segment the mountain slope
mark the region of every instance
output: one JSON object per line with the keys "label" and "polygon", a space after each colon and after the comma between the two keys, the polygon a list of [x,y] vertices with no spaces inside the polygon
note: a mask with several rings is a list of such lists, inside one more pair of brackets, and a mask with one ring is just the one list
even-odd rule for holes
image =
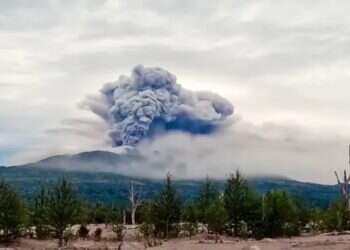
{"label": "mountain slope", "polygon": [[118,172],[118,168],[126,164],[130,161],[136,161],[142,159],[135,154],[130,153],[128,154],[117,154],[112,152],[106,151],[90,151],[71,155],[59,155],[50,157],[36,162],[23,165],[16,167],[29,167],[51,169],[57,169],[75,171],[85,171]]}
{"label": "mountain slope", "polygon": [[[37,162],[19,166],[5,167],[0,167],[0,179],[3,179],[13,185],[23,197],[29,198],[38,191],[43,184],[51,184],[59,178],[65,176],[71,180],[77,190],[84,199],[95,202],[126,204],[129,185],[131,180],[137,183],[145,199],[154,197],[161,189],[163,184],[163,180],[157,180],[141,178],[135,178],[118,174],[118,168],[124,164],[128,164],[129,161],[142,160],[140,157],[134,154],[122,155],[104,151],[93,151],[72,155],[64,155],[54,156]],[[304,199],[311,206],[327,207],[330,202],[338,197],[338,190],[336,186],[300,182],[280,177],[257,177],[248,179],[250,185],[255,188],[258,192],[263,193],[273,190],[283,190],[287,191],[293,195]],[[181,195],[185,199],[195,198],[203,181],[197,180],[177,180],[175,183]],[[225,181],[219,179],[216,183],[219,189],[223,190]]]}

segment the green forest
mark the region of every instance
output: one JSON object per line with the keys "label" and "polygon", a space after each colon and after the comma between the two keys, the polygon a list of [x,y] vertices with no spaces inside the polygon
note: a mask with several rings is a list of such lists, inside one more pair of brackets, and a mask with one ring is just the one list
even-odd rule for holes
{"label": "green forest", "polygon": [[[40,239],[57,239],[60,246],[74,238],[70,230],[71,225],[79,224],[78,237],[84,238],[89,233],[86,224],[111,224],[118,240],[122,240],[124,224],[136,223],[139,227],[145,240],[149,242],[155,242],[159,239],[166,239],[180,237],[191,237],[199,232],[204,226],[217,242],[222,234],[236,237],[261,239],[265,237],[287,237],[296,236],[302,233],[341,231],[350,229],[350,214],[344,201],[338,199],[325,208],[307,206],[303,200],[284,191],[274,190],[261,194],[249,185],[246,179],[237,171],[226,180],[222,191],[218,188],[216,183],[207,178],[201,185],[197,196],[192,199],[183,200],[170,175],[166,176],[160,190],[153,198],[137,197],[137,204],[132,203],[136,200],[131,200],[127,206],[121,206],[88,201],[80,197],[74,186],[69,178],[63,177],[53,183],[44,185],[33,195],[32,199],[23,199],[12,185],[2,181],[0,185],[0,242],[10,242],[19,237],[28,237]],[[95,240],[99,240],[101,232],[98,227],[94,233]],[[131,187],[138,188],[137,183]],[[136,208],[133,215],[132,208]]]}

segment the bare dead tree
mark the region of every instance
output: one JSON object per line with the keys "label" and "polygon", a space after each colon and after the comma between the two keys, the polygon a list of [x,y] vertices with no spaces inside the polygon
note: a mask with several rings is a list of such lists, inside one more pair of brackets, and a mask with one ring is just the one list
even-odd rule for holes
{"label": "bare dead tree", "polygon": [[334,172],[337,179],[337,181],[340,191],[342,197],[347,206],[348,209],[350,210],[349,190],[349,186],[350,176],[348,176],[346,170],[344,170],[344,172],[343,181],[341,181],[339,177],[337,172],[336,171]]}
{"label": "bare dead tree", "polygon": [[[346,205],[348,210],[350,210],[350,198],[349,189],[350,175],[348,175],[346,170],[344,170],[343,176],[343,180],[341,181],[337,172],[335,171],[334,171],[337,181],[340,191],[342,198],[344,201]],[[350,144],[349,146],[349,165],[350,163]]]}
{"label": "bare dead tree", "polygon": [[132,181],[130,182],[129,197],[130,204],[131,216],[131,221],[132,225],[136,225],[135,218],[137,208],[141,205],[141,202],[140,193],[136,192],[134,189],[134,185]]}

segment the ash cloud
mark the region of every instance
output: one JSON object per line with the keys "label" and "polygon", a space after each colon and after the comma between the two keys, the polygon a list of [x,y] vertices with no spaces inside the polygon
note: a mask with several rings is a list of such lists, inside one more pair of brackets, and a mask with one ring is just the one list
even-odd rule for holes
{"label": "ash cloud", "polygon": [[170,130],[185,132],[192,135],[199,134],[210,134],[221,128],[225,123],[226,118],[233,114],[233,106],[229,101],[214,93],[206,91],[202,91],[196,92],[185,89],[177,82],[175,75],[163,69],[156,67],[152,68],[139,65],[132,70],[131,76],[121,76],[117,81],[105,84],[101,90],[99,95],[86,98],[82,105],[100,117],[108,124],[109,130],[109,135],[112,140],[113,146],[130,145],[134,145],[146,138],[150,138]]}

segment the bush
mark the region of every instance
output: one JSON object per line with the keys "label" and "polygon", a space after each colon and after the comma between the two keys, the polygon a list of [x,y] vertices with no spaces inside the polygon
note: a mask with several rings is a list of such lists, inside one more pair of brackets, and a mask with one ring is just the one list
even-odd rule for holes
{"label": "bush", "polygon": [[115,234],[116,232],[117,240],[118,241],[123,241],[124,237],[124,229],[125,229],[124,225],[120,224],[114,224],[112,229]]}
{"label": "bush", "polygon": [[102,237],[102,229],[100,228],[96,228],[95,232],[94,233],[94,237],[95,241],[100,241]]}
{"label": "bush", "polygon": [[78,233],[79,238],[85,239],[88,238],[89,234],[89,230],[85,225],[81,225],[79,228]]}
{"label": "bush", "polygon": [[140,226],[140,230],[143,235],[144,239],[147,240],[153,237],[154,235],[154,227],[153,225],[146,222],[145,222]]}
{"label": "bush", "polygon": [[348,210],[346,205],[344,201],[335,201],[330,207],[327,211],[325,217],[326,226],[328,230],[335,230],[340,232],[345,230],[349,230],[350,228],[350,211]]}

